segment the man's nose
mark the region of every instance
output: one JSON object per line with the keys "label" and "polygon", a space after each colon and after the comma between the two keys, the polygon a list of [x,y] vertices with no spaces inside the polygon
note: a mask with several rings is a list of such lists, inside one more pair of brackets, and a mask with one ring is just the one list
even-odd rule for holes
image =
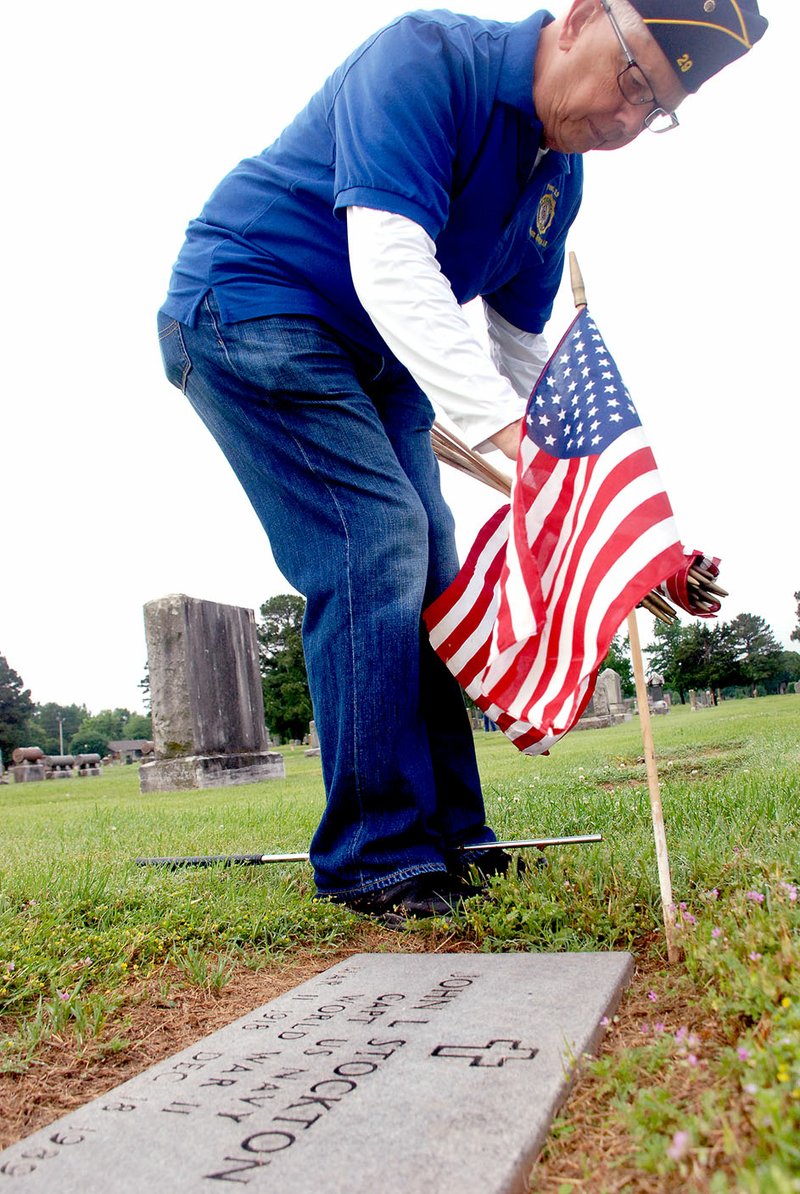
{"label": "man's nose", "polygon": [[645,128],[645,122],[648,112],[647,105],[633,105],[624,100],[615,114],[615,124],[618,131],[618,139],[620,143],[627,143],[636,138]]}

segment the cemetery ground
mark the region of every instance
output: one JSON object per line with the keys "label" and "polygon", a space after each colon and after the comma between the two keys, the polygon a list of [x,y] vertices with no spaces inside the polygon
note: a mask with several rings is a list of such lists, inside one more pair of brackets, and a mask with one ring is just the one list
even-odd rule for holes
{"label": "cemetery ground", "polygon": [[551,1192],[677,1190],[786,1194],[800,1189],[800,827],[800,698],[795,695],[727,703],[693,713],[685,706],[655,720],[654,728],[683,961],[667,965],[646,779],[638,721],[568,736],[548,758],[525,759],[498,733],[476,735],[490,821],[500,838],[603,833],[601,844],[550,849],[547,866],[493,881],[491,900],[472,899],[452,923],[431,920],[394,933],[315,898],[311,870],[304,863],[169,871],[135,866],[137,856],[305,851],[323,803],[319,760],[286,749],[286,779],[220,790],[140,795],[136,766],[108,768],[101,777],[0,786],[0,1148],[16,1140],[355,952],[631,950],[637,970],[596,1060],[576,1059],[577,1083],[531,1176],[531,1189]]}

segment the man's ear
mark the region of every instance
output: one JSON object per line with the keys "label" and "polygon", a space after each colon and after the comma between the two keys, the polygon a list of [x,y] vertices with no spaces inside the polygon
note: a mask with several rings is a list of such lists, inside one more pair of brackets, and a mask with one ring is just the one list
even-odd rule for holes
{"label": "man's ear", "polygon": [[564,17],[559,37],[559,48],[566,51],[572,47],[584,26],[598,15],[602,11],[599,0],[574,0]]}

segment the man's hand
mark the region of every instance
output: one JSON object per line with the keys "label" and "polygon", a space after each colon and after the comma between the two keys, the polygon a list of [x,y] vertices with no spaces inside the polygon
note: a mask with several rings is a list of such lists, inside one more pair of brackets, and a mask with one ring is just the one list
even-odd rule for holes
{"label": "man's hand", "polygon": [[490,437],[490,441],[507,457],[512,460],[516,460],[523,428],[523,420],[521,419],[508,425]]}

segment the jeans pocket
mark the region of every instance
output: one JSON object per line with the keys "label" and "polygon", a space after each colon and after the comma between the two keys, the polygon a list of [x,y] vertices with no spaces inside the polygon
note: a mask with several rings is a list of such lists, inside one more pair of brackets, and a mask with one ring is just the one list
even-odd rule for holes
{"label": "jeans pocket", "polygon": [[159,344],[166,376],[170,382],[186,394],[186,387],[192,364],[187,351],[180,322],[160,311],[157,317]]}

